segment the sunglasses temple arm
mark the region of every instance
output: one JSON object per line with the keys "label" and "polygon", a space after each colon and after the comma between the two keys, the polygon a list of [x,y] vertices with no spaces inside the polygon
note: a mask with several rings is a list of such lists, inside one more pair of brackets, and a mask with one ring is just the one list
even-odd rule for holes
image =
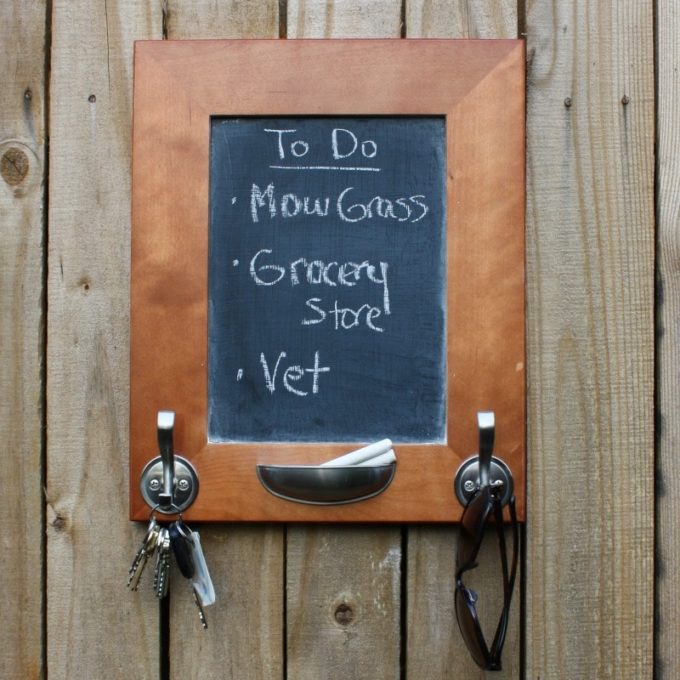
{"label": "sunglasses temple arm", "polygon": [[510,579],[508,586],[509,594],[511,598],[514,586],[518,563],[519,545],[519,524],[517,520],[515,508],[515,499],[513,495],[509,502],[509,509],[511,518],[513,535],[513,554]]}
{"label": "sunglasses temple arm", "polygon": [[479,484],[481,488],[489,486],[490,482],[490,468],[494,445],[495,433],[495,416],[493,411],[486,412],[478,412],[477,416],[479,436]]}
{"label": "sunglasses temple arm", "polygon": [[494,501],[494,507],[495,521],[498,538],[501,560],[504,588],[504,597],[506,601],[508,599],[509,583],[510,579],[509,577],[507,551],[504,528],[502,506],[500,501]]}
{"label": "sunglasses temple arm", "polygon": [[510,607],[514,586],[518,561],[518,550],[519,532],[515,509],[515,500],[513,496],[509,503],[513,535],[513,551],[512,562],[509,575],[508,573],[507,552],[502,517],[502,508],[499,502],[495,504],[496,521],[500,548],[503,573],[504,591],[504,607],[490,649],[490,657],[500,664],[500,656],[504,643],[507,629]]}

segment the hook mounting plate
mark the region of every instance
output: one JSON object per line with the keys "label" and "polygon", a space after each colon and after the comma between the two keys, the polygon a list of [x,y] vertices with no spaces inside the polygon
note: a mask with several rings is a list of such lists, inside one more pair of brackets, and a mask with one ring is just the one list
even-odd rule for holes
{"label": "hook mounting plate", "polygon": [[198,492],[198,477],[194,468],[188,460],[180,456],[174,455],[174,466],[175,474],[173,503],[169,507],[162,504],[161,495],[163,491],[163,464],[160,456],[153,459],[146,465],[142,473],[140,483],[140,490],[145,502],[159,513],[164,514],[176,514],[185,510],[194,502]]}
{"label": "hook mounting plate", "polygon": [[[454,482],[454,488],[456,496],[461,505],[465,506],[479,486],[479,457],[474,455],[464,461],[457,471]],[[512,474],[506,463],[493,455],[491,459],[489,483],[501,480],[504,484],[504,493],[501,501],[503,505],[507,504],[513,494],[514,486]]]}

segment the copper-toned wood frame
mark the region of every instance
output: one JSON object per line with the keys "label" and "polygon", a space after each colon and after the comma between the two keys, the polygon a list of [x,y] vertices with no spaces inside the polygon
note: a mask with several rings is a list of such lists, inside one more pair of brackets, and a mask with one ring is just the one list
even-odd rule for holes
{"label": "copper-toned wood frame", "polygon": [[[130,473],[130,518],[144,520],[150,513],[137,488],[143,466],[157,454],[155,423],[158,409],[176,410],[175,449],[194,463],[200,479],[199,497],[185,515],[188,519],[213,521],[458,522],[462,512],[452,488],[458,464],[477,450],[476,411],[493,410],[496,414],[496,452],[514,472],[518,516],[524,518],[525,452],[524,212],[525,182],[524,42],[512,40],[226,40],[222,41],[143,41],[135,45],[132,230]],[[448,384],[447,445],[396,445],[398,471],[387,491],[369,500],[341,506],[310,506],[283,500],[268,493],[256,478],[255,463],[316,464],[351,450],[349,444],[209,444],[207,438],[207,276],[210,116],[280,116],[315,115],[445,115],[447,146],[447,358]]]}

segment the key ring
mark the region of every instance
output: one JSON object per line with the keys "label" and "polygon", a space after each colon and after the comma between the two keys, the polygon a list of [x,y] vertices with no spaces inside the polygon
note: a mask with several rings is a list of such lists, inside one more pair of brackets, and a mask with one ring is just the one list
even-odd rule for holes
{"label": "key ring", "polygon": [[180,513],[179,519],[176,523],[176,528],[180,535],[192,545],[194,544],[192,536],[192,530],[184,522]]}
{"label": "key ring", "polygon": [[173,501],[168,505],[162,505],[159,503],[152,507],[150,515],[150,519],[155,516],[156,511],[158,511],[162,514],[167,515],[178,515],[179,519],[182,519],[182,511]]}

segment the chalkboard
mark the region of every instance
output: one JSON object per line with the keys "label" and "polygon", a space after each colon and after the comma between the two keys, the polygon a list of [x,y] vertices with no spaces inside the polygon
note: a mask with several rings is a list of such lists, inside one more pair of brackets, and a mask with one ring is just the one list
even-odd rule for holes
{"label": "chalkboard", "polygon": [[[354,40],[228,41],[139,41],[135,45],[130,314],[130,517],[148,522],[149,509],[139,486],[143,469],[157,450],[156,413],[167,409],[177,413],[174,446],[197,470],[201,490],[186,516],[193,521],[320,522],[448,522],[460,520],[463,509],[455,500],[452,484],[456,469],[478,448],[477,411],[496,413],[495,451],[512,469],[516,490],[525,489],[525,111],[525,41]],[[324,476],[315,468],[369,442],[391,438],[399,461],[393,483],[380,494],[362,502],[324,506],[292,502],[268,492],[257,469],[277,476],[301,465],[329,492]],[[517,515],[524,517],[523,495],[518,493]]]}
{"label": "chalkboard", "polygon": [[356,442],[388,437],[400,442],[439,443],[446,441],[447,386],[446,359],[446,130],[444,116],[346,117],[211,117],[210,157],[208,311],[208,441],[213,442]]}

